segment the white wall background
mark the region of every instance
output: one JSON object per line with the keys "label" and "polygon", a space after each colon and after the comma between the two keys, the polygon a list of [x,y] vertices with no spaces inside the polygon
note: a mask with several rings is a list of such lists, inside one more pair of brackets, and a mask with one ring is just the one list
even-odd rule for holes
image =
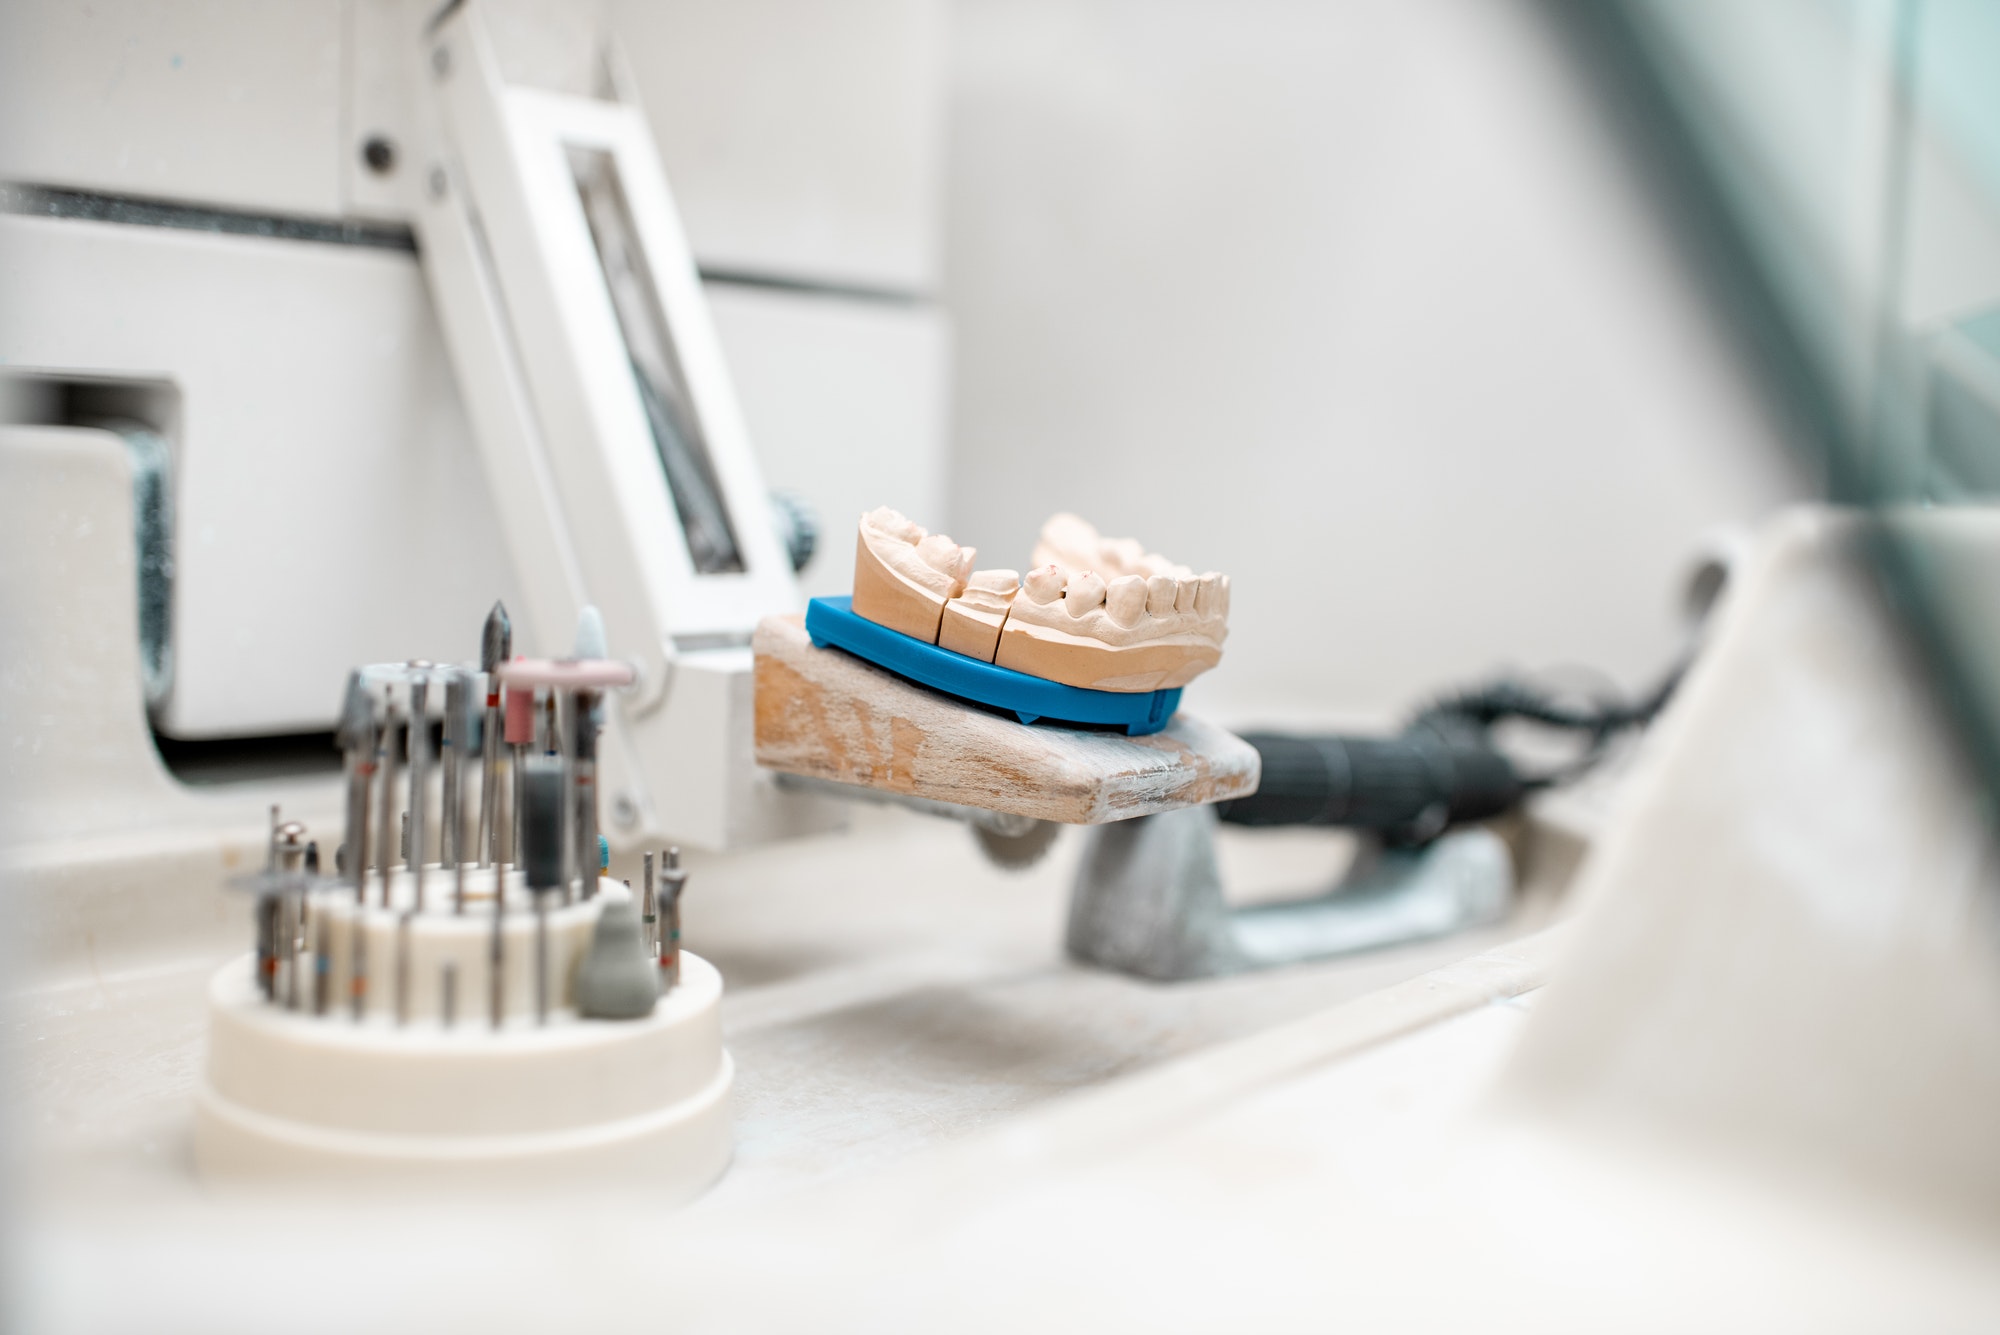
{"label": "white wall background", "polygon": [[1689,547],[1710,526],[1761,515],[1798,488],[1771,425],[1556,36],[1523,0],[957,0],[953,10],[944,275],[956,339],[953,474],[947,531],[982,548],[981,565],[1023,564],[1041,518],[1063,507],[1235,581],[1230,653],[1189,699],[1232,721],[1383,716],[1440,687],[1500,665],[1590,664],[1634,685],[1659,669],[1677,646],[1676,574]]}

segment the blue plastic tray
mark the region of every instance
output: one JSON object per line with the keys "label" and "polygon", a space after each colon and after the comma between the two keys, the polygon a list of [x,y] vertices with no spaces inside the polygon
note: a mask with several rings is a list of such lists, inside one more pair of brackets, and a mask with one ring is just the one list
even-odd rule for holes
{"label": "blue plastic tray", "polygon": [[921,641],[852,613],[850,597],[814,598],[809,603],[805,626],[816,647],[835,646],[885,669],[938,691],[1015,714],[1025,724],[1041,719],[1122,727],[1129,736],[1150,735],[1164,728],[1177,709],[1182,693],[1180,687],[1144,693],[1111,692],[1073,687],[1000,667]]}

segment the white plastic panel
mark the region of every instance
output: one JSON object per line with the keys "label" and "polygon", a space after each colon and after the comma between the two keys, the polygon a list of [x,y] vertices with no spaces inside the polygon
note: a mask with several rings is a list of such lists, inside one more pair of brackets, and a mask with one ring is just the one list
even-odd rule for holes
{"label": "white plastic panel", "polygon": [[928,291],[937,283],[947,35],[943,5],[931,0],[612,0],[610,20],[679,200],[694,252],[704,268],[735,270],[902,291]]}
{"label": "white plastic panel", "polygon": [[0,75],[9,113],[21,119],[0,141],[0,178],[111,193],[158,197],[256,211],[332,216],[339,213],[343,25],[341,0],[164,0],[99,0],[87,5],[51,0],[10,0],[0,36]]}
{"label": "white plastic panel", "polygon": [[184,737],[277,733],[331,727],[345,673],[353,663],[420,656],[452,661],[476,653],[479,626],[494,597],[514,598],[514,580],[414,257],[400,252],[80,222],[4,217],[0,253],[0,359],[13,367],[170,380],[181,392],[182,423],[176,446],[177,559],[174,631],[176,679],[163,724]]}

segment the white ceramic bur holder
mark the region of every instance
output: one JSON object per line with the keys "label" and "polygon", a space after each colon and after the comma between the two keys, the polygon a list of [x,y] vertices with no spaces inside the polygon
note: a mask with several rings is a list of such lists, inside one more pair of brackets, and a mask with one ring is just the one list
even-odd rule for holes
{"label": "white ceramic bur holder", "polygon": [[[518,1003],[523,994],[508,976],[509,1010],[496,1030],[489,1019],[490,978],[481,970],[461,977],[453,1025],[445,1026],[434,992],[414,995],[410,1019],[398,1025],[391,1006],[370,1006],[356,1023],[338,993],[325,1016],[272,1004],[257,989],[249,956],[225,965],[209,984],[210,1039],[206,1070],[196,1096],[195,1164],[205,1183],[233,1186],[320,1184],[342,1190],[625,1187],[666,1203],[692,1198],[724,1172],[732,1153],[727,1100],[734,1073],[719,1027],[720,975],[708,962],[683,951],[680,984],[643,1020],[605,1021],[579,1017],[569,983],[600,900],[626,892],[608,881],[601,899],[551,911],[551,977],[556,1003],[544,1025]],[[469,906],[466,917],[436,908],[410,919],[410,954],[428,958],[475,923],[490,930],[490,919]],[[506,917],[505,976],[524,972],[535,927],[533,913],[512,910]],[[370,966],[381,970],[377,998],[393,983],[394,954],[371,922]]]}

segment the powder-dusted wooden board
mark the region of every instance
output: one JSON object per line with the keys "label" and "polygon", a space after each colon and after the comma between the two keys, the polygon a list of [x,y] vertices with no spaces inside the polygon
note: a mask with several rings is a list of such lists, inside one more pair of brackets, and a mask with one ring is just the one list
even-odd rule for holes
{"label": "powder-dusted wooden board", "polygon": [[1141,737],[1039,724],[1027,725],[916,685],[838,649],[813,647],[800,616],[765,618],[754,635],[756,761],[778,771],[1069,824],[1098,824],[1247,795],[1257,788],[1260,758],[1247,743],[1182,711],[1158,734]]}

